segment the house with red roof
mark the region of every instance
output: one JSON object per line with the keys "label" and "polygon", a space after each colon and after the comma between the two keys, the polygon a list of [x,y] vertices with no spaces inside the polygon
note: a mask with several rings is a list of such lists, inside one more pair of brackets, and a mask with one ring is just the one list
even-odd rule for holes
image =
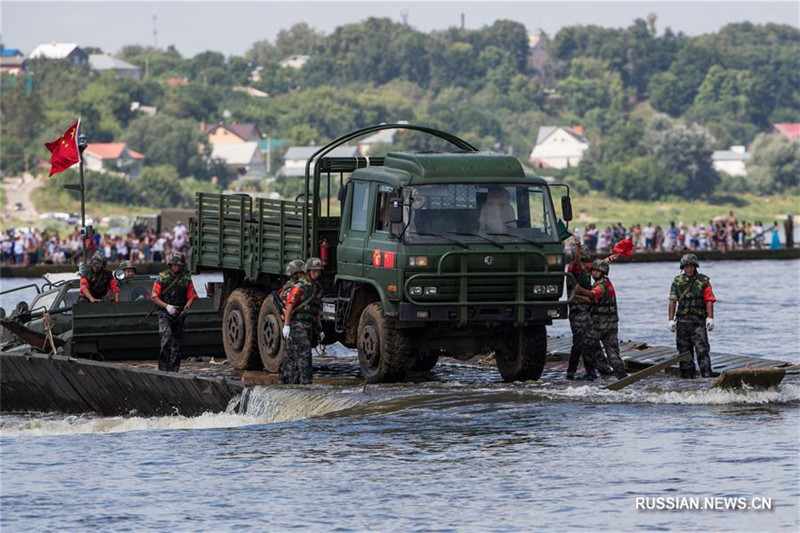
{"label": "house with red roof", "polygon": [[227,124],[223,122],[208,126],[201,122],[201,127],[208,136],[210,145],[224,144],[252,142],[258,142],[263,136],[256,125],[251,123],[238,123],[235,121]]}
{"label": "house with red roof", "polygon": [[117,173],[128,179],[135,179],[139,177],[145,156],[129,147],[123,142],[114,142],[110,143],[89,143],[83,154],[85,168],[92,171]]}
{"label": "house with red roof", "polygon": [[800,138],[800,123],[778,123],[770,126],[770,127],[767,131],[768,134],[777,134],[786,136],[790,141],[794,141]]}

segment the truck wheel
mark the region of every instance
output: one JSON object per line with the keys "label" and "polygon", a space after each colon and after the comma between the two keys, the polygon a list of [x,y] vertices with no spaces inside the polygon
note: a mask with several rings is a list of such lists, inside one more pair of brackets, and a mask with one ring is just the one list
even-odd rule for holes
{"label": "truck wheel", "polygon": [[410,343],[407,334],[395,328],[395,319],[383,315],[381,304],[376,302],[366,306],[361,315],[358,327],[358,340],[357,345],[360,368],[364,379],[369,383],[389,382],[401,380],[404,376],[410,355]]}
{"label": "truck wheel", "polygon": [[495,356],[498,368],[504,380],[508,382],[519,381],[538,380],[544,369],[547,350],[547,338],[545,326],[538,325],[521,328],[514,334],[515,339],[495,351]]}
{"label": "truck wheel", "polygon": [[257,321],[263,293],[253,289],[237,289],[229,295],[223,311],[223,343],[226,356],[231,366],[238,370],[259,369],[262,365],[258,351],[257,328]]}
{"label": "truck wheel", "polygon": [[258,341],[258,348],[261,360],[265,369],[271,373],[278,373],[280,370],[280,364],[283,357],[285,343],[283,342],[282,335],[283,321],[277,306],[271,296],[267,296],[261,306],[258,318],[258,327],[257,331]]}

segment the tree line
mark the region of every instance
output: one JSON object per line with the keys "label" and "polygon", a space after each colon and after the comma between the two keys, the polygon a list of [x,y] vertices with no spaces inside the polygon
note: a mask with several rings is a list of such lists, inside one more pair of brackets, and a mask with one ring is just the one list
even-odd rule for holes
{"label": "tree line", "polygon": [[[3,78],[2,115],[3,124],[0,163],[8,175],[47,157],[42,143],[55,137],[80,113],[91,142],[124,141],[147,156],[146,166],[171,166],[179,178],[224,182],[231,177],[221,164],[208,161],[209,143],[197,124],[229,120],[255,123],[274,138],[288,138],[291,144],[321,144],[350,130],[376,123],[406,120],[451,131],[482,148],[510,152],[526,163],[540,126],[581,124],[592,146],[580,166],[558,172],[557,176],[581,190],[597,189],[621,198],[708,197],[717,192],[797,193],[800,179],[800,143],[759,136],[771,123],[800,121],[800,90],[795,78],[800,69],[800,31],[788,25],[729,24],[716,33],[694,37],[657,28],[657,18],[650,16],[618,30],[591,25],[566,27],[541,40],[550,57],[531,69],[527,29],[516,21],[501,21],[477,30],[450,29],[426,33],[388,19],[373,18],[339,27],[326,36],[302,23],[280,32],[274,41],[258,41],[242,56],[227,56],[210,50],[185,59],[175,48],[157,49],[136,45],[124,46],[117,56],[146,70],[144,81],[133,82],[54,60],[30,60],[28,80]],[[747,180],[718,174],[711,166],[711,151],[754,141]],[[392,148],[436,149],[419,135],[399,134]],[[309,55],[309,60],[300,70],[279,66],[282,59],[295,54]],[[130,109],[132,100],[159,108],[152,118]],[[255,98],[232,88],[247,85],[269,93],[270,99]],[[170,86],[169,78],[187,78],[187,85]]]}

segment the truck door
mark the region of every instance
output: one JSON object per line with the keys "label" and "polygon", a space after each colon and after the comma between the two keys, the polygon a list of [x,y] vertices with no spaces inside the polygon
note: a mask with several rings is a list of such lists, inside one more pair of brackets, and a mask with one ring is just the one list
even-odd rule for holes
{"label": "truck door", "polygon": [[[371,195],[375,209],[368,228],[369,232],[363,258],[365,273],[365,277],[373,279],[391,296],[397,295],[398,279],[398,269],[395,263],[398,249],[398,240],[390,238],[389,207],[389,200],[394,193],[391,187],[375,183]],[[389,290],[389,286],[395,286],[395,291]]]}
{"label": "truck door", "polygon": [[338,275],[347,277],[364,278],[364,249],[368,232],[368,222],[371,218],[371,210],[370,195],[371,183],[353,180],[348,185],[344,216],[342,217],[343,231],[341,235],[338,250]]}

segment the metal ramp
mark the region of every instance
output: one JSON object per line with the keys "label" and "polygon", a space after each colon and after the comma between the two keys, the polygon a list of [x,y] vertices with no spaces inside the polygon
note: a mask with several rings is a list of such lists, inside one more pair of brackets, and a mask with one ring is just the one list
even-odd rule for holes
{"label": "metal ramp", "polygon": [[[620,342],[620,356],[626,364],[627,369],[631,371],[638,371],[665,361],[678,355],[677,347],[651,346],[645,342]],[[784,361],[722,353],[712,351],[710,354],[712,367],[712,373],[715,377],[726,371],[745,368],[764,368],[775,367],[788,369],[798,366]],[[572,343],[570,338],[548,338],[548,348],[549,356],[555,359],[562,360],[568,359]],[[678,366],[676,363],[664,371],[675,375],[679,373]]]}

